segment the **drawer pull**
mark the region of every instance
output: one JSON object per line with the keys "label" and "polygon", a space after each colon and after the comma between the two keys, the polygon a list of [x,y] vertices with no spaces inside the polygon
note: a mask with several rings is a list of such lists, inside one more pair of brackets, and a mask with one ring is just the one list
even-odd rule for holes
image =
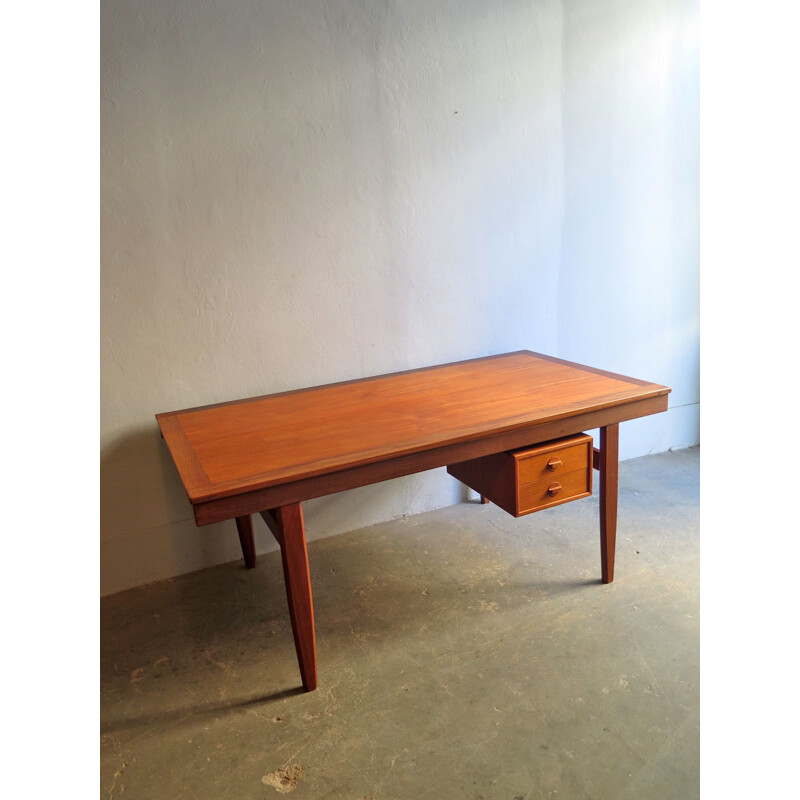
{"label": "drawer pull", "polygon": [[561,459],[557,457],[553,457],[548,460],[546,465],[548,470],[553,471],[558,467],[562,465]]}
{"label": "drawer pull", "polygon": [[554,482],[549,486],[547,490],[549,495],[553,496],[557,495],[562,489],[562,484],[558,482]]}

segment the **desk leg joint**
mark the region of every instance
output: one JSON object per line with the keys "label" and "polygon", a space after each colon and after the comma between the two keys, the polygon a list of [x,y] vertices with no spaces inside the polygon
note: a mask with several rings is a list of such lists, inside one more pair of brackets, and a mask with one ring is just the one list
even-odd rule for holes
{"label": "desk leg joint", "polygon": [[277,511],[276,509],[271,509],[269,510],[261,511],[260,514],[271,532],[280,546],[283,547],[283,534],[276,515]]}

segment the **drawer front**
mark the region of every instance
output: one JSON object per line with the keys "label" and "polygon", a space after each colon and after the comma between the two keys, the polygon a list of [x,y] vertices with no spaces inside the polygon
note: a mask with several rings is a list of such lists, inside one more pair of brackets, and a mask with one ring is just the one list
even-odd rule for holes
{"label": "drawer front", "polygon": [[592,438],[585,434],[513,452],[513,456],[517,460],[519,485],[545,482],[549,480],[560,480],[562,476],[582,469],[587,470],[592,468]]}
{"label": "drawer front", "polygon": [[591,494],[591,473],[585,466],[581,469],[557,476],[555,475],[543,481],[518,486],[518,514],[524,514],[587,496]]}

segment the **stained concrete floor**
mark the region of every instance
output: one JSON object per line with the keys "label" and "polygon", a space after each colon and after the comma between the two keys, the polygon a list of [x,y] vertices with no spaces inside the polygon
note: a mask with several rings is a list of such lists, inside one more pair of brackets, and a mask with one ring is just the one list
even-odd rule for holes
{"label": "stained concrete floor", "polygon": [[616,579],[610,586],[599,583],[598,496],[515,520],[496,507],[467,503],[313,542],[309,546],[316,614],[320,689],[301,692],[278,552],[262,556],[255,571],[233,563],[112,596],[101,601],[101,796],[105,798],[272,798],[291,790],[293,798],[528,800],[558,798],[687,800],[699,796],[699,448],[629,460],[621,464]]}

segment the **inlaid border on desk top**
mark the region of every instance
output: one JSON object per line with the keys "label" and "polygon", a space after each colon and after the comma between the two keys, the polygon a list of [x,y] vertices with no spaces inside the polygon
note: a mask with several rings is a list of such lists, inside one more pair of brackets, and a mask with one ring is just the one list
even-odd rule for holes
{"label": "inlaid border on desk top", "polygon": [[[482,438],[488,435],[546,423],[583,413],[621,405],[669,393],[668,387],[525,350],[397,372],[197,407],[156,415],[163,434],[177,467],[190,500],[194,504],[310,478],[441,447]],[[564,402],[556,412],[538,414],[525,412],[506,418],[483,420],[472,429],[463,425],[455,432],[429,433],[422,437],[370,450],[365,447],[353,453],[342,453],[330,458],[298,463],[215,482],[210,480],[181,423],[181,416],[209,410],[319,391],[407,375],[417,374],[494,360],[506,359],[526,354],[536,360],[558,364],[580,372],[595,374],[627,385],[630,389],[591,397],[572,404]]]}
{"label": "inlaid border on desk top", "polygon": [[[239,405],[269,398],[299,394],[322,389],[356,384],[379,379],[436,370],[441,368],[492,360],[514,355],[525,354],[544,360],[640,386],[660,386],[651,382],[611,372],[529,350],[514,351],[441,364],[346,380],[255,396],[240,399],[209,404],[156,414],[156,419],[226,406]],[[669,388],[661,386],[669,392]]]}

